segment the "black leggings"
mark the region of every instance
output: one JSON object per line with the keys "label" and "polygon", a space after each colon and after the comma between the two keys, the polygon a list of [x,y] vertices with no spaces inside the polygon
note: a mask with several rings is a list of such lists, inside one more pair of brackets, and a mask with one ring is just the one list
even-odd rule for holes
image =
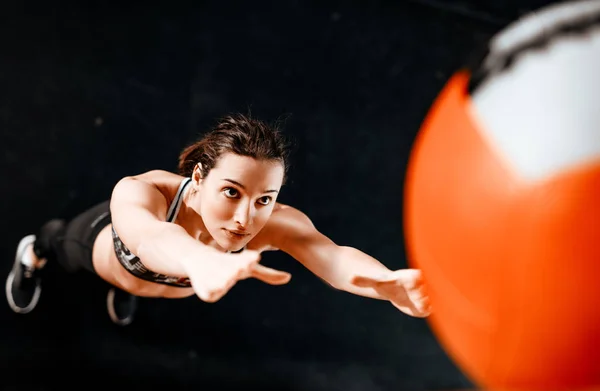
{"label": "black leggings", "polygon": [[74,272],[85,270],[95,273],[92,257],[93,246],[97,236],[104,227],[111,223],[111,218],[108,200],[92,207],[69,221],[57,219],[49,221],[42,226],[36,237],[33,249],[38,258],[45,258],[49,262],[55,262],[62,266],[67,272]]}

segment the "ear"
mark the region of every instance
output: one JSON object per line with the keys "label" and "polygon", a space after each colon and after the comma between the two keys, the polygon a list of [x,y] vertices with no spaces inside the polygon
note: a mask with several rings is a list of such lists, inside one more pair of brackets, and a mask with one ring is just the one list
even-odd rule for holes
{"label": "ear", "polygon": [[202,181],[203,177],[202,176],[202,167],[201,163],[198,163],[194,168],[194,169],[192,173],[192,181],[194,186],[196,187],[200,185]]}

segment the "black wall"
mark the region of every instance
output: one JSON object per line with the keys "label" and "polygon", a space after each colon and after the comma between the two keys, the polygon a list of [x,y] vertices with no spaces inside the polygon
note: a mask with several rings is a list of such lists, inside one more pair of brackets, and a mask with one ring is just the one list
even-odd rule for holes
{"label": "black wall", "polygon": [[[414,137],[434,98],[452,73],[463,64],[476,47],[513,19],[550,1],[506,1],[493,3],[469,1],[276,1],[207,1],[181,7],[169,2],[153,5],[149,2],[117,6],[106,4],[5,5],[0,20],[0,173],[3,179],[0,252],[3,276],[10,270],[17,241],[53,216],[69,216],[108,196],[119,177],[155,168],[175,170],[178,152],[222,115],[238,110],[268,120],[286,118],[285,130],[296,142],[289,182],[280,199],[305,211],[322,231],[340,244],[352,245],[376,257],[390,268],[406,267],[401,214],[404,170]],[[252,280],[238,284],[220,303],[206,304],[194,297],[184,300],[143,300],[138,318],[132,326],[123,330],[110,323],[105,307],[106,286],[91,275],[67,275],[58,270],[49,271],[39,308],[27,316],[14,315],[5,304],[0,305],[0,362],[7,389],[52,389],[68,385],[141,386],[154,388],[165,385],[175,389],[223,389],[252,387],[282,390],[418,390],[468,387],[472,386],[442,351],[424,320],[404,316],[388,304],[332,290],[283,253],[267,253],[263,262],[294,273],[290,285],[275,288]]]}

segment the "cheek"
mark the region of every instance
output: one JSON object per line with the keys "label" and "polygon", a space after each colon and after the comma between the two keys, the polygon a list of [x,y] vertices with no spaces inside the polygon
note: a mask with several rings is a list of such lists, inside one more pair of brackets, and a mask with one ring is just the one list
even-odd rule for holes
{"label": "cheek", "polygon": [[230,220],[234,213],[234,209],[231,202],[229,202],[219,195],[209,197],[205,197],[203,200],[201,211],[202,216],[211,220]]}
{"label": "cheek", "polygon": [[269,208],[269,209],[258,210],[255,216],[254,221],[255,226],[261,227],[261,228],[266,224],[270,217],[272,213],[273,208]]}

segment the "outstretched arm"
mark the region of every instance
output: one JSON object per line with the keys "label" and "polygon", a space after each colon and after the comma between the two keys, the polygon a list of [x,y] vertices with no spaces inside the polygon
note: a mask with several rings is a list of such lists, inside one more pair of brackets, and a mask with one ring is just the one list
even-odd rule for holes
{"label": "outstretched arm", "polygon": [[376,290],[369,286],[359,286],[353,283],[356,276],[363,275],[374,276],[387,274],[390,270],[374,258],[353,247],[337,245],[327,237],[315,230],[313,233],[306,232],[307,236],[300,236],[289,239],[287,244],[281,249],[293,257],[305,266],[312,272],[334,288],[358,295],[375,299],[386,300]]}
{"label": "outstretched arm", "polygon": [[405,269],[393,271],[371,256],[353,247],[338,245],[317,230],[310,220],[301,212],[293,208],[286,208],[274,216],[272,226],[269,230],[269,236],[272,240],[273,246],[287,253],[307,267],[307,268],[334,288],[365,297],[389,301],[402,311],[414,316],[425,316],[429,314],[429,304],[424,289],[420,271],[411,269]]}
{"label": "outstretched arm", "polygon": [[[154,183],[156,177],[163,181],[170,180],[164,176],[174,174],[152,171],[142,175],[122,179],[114,188],[111,200],[112,223],[124,243],[132,252],[140,257],[148,268],[157,273],[190,278],[195,291],[202,300],[212,302],[218,300],[239,280],[252,277],[274,285],[285,284],[290,278],[289,274],[259,265],[260,255],[257,251],[245,251],[240,254],[226,254],[203,244],[188,234],[186,230],[179,225],[166,222],[167,204],[166,198]],[[180,177],[175,177],[176,183],[180,182]]]}

